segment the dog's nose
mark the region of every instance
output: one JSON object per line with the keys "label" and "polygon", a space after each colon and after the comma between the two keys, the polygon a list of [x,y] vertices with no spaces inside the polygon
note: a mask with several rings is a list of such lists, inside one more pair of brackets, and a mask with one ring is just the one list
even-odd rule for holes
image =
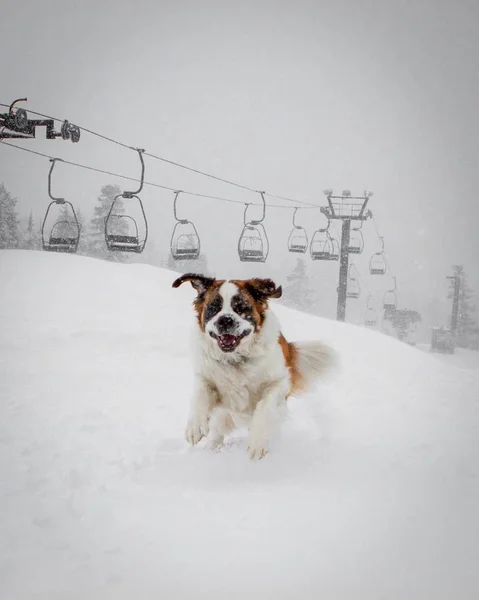
{"label": "dog's nose", "polygon": [[235,327],[236,323],[235,319],[231,316],[226,314],[219,317],[216,322],[216,327],[219,333],[226,333]]}

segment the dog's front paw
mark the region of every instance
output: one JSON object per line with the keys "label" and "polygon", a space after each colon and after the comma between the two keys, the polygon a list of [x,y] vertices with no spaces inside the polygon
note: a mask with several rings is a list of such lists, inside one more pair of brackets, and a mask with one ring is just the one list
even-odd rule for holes
{"label": "dog's front paw", "polygon": [[269,450],[269,444],[268,440],[264,439],[254,439],[250,438],[247,451],[248,457],[252,460],[258,460],[264,457],[268,454]]}
{"label": "dog's front paw", "polygon": [[207,417],[203,419],[197,418],[193,418],[188,421],[187,427],[185,432],[185,436],[188,443],[192,445],[196,445],[202,438],[207,436],[209,431],[209,426]]}

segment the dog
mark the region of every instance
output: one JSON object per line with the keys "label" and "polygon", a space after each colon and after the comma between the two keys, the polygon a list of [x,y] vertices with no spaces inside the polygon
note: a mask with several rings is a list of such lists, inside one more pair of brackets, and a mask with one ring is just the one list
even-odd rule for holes
{"label": "dog", "polygon": [[172,284],[175,289],[189,281],[197,294],[193,304],[197,319],[194,336],[195,391],[193,396],[185,435],[188,442],[194,446],[205,436],[211,450],[221,446],[225,436],[238,426],[249,425],[248,456],[253,460],[263,458],[269,451],[271,435],[289,396],[297,396],[311,391],[317,381],[334,363],[335,351],[319,342],[287,342],[280,329],[279,321],[267,304],[270,299],[282,297],[282,290],[271,279],[221,280],[188,272],[176,279]]}

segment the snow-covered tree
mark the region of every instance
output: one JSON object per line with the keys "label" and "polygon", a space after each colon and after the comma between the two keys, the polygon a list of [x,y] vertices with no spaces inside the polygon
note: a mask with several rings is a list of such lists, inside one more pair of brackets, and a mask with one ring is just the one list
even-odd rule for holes
{"label": "snow-covered tree", "polygon": [[33,218],[33,214],[31,210],[23,236],[23,248],[33,250],[37,250],[41,248],[42,244],[40,231]]}
{"label": "snow-covered tree", "polygon": [[0,248],[14,248],[21,247],[21,236],[19,226],[19,221],[16,209],[16,204],[17,202],[6,189],[3,183],[0,183]]}
{"label": "snow-covered tree", "polygon": [[[98,203],[94,210],[94,215],[90,222],[90,230],[87,238],[88,254],[95,257],[115,262],[126,262],[129,256],[123,252],[112,252],[107,249],[105,241],[105,220],[108,214],[110,207],[113,202],[115,197],[122,193],[118,185],[107,185],[101,188],[101,194],[98,198]],[[123,219],[118,219],[116,231],[121,234],[127,233],[127,225],[123,223]],[[123,204],[120,198],[115,205],[115,212],[120,215],[123,211]]]}
{"label": "snow-covered tree", "polygon": [[89,233],[89,229],[84,216],[81,209],[76,209],[76,214],[77,218],[80,228],[80,238],[77,253],[85,255],[89,255],[89,244],[90,238]]}
{"label": "snow-covered tree", "polygon": [[285,304],[293,308],[310,313],[314,312],[315,300],[315,293],[312,287],[307,271],[306,264],[304,258],[298,257],[296,265],[293,271],[287,276],[283,291],[283,300]]}

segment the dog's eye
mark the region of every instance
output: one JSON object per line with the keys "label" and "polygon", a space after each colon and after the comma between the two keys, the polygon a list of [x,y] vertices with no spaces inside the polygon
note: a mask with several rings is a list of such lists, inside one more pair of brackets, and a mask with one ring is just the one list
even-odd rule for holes
{"label": "dog's eye", "polygon": [[231,304],[233,311],[240,315],[247,315],[251,314],[252,310],[251,306],[243,300],[238,296],[232,298]]}
{"label": "dog's eye", "polygon": [[220,298],[215,298],[212,302],[207,305],[205,311],[205,321],[209,320],[213,317],[219,312],[221,311],[222,305],[222,299]]}

